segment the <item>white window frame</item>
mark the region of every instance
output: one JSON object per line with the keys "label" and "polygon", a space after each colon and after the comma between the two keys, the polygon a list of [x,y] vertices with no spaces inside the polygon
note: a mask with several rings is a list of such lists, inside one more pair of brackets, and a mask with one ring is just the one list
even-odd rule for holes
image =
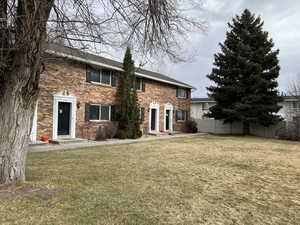
{"label": "white window frame", "polygon": [[[167,132],[172,132],[173,130],[173,112],[174,108],[172,104],[169,103],[165,105],[164,110],[164,131]],[[169,130],[166,130],[166,111],[169,110],[170,110],[169,127],[170,125]]]}
{"label": "white window frame", "polygon": [[[160,117],[159,119],[160,111],[159,113],[160,105],[158,103],[154,102],[152,102],[151,104],[150,102],[149,109],[149,122],[148,120],[149,126],[148,124],[149,128],[149,133],[158,133],[159,131],[159,121]],[[151,130],[151,118],[152,110],[150,109],[156,109],[156,128],[155,130]]]}
{"label": "white window frame", "polygon": [[[111,121],[111,106],[113,105],[103,104],[91,104],[89,105],[95,106],[99,106],[99,116],[99,120],[90,120],[88,121],[94,122],[109,121]],[[102,120],[100,119],[101,117],[101,110],[102,106],[108,106],[109,108],[109,119],[107,120]]]}

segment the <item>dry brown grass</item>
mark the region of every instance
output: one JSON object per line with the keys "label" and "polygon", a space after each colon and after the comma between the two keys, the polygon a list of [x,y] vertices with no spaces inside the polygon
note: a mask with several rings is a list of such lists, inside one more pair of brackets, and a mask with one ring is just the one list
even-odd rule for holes
{"label": "dry brown grass", "polygon": [[59,190],[50,195],[21,195],[12,200],[3,200],[0,204],[0,224],[104,224],[108,225],[179,224],[252,224],[300,224],[300,144],[296,142],[291,142],[251,137],[227,137],[206,135],[174,139],[66,151],[30,154],[28,164],[28,179],[30,184],[46,187],[50,190]]}

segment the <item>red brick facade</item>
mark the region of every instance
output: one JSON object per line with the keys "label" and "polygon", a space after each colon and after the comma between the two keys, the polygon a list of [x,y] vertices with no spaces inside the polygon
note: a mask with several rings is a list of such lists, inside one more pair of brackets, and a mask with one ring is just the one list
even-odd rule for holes
{"label": "red brick facade", "polygon": [[[58,59],[58,60],[46,63],[46,67],[45,72],[41,75],[40,86],[40,95],[38,103],[37,124],[37,140],[40,140],[42,136],[49,136],[53,139],[54,95],[58,93],[63,93],[66,95],[72,95],[76,97],[76,137],[91,139],[96,139],[99,133],[108,126],[116,125],[116,123],[111,121],[92,122],[85,119],[85,104],[105,104],[110,105],[115,104],[116,96],[116,88],[106,85],[92,83],[86,82],[86,64],[66,59]],[[149,133],[149,109],[150,103],[154,103],[159,104],[159,131],[164,131],[165,104],[172,104],[174,111],[179,109],[189,111],[190,107],[190,98],[180,98],[176,97],[176,92],[177,86],[149,79],[144,79],[145,85],[145,92],[138,90],[138,95],[140,106],[145,108],[145,117],[142,125],[143,133]],[[175,116],[173,116],[173,131],[184,131],[184,122],[175,122]]]}

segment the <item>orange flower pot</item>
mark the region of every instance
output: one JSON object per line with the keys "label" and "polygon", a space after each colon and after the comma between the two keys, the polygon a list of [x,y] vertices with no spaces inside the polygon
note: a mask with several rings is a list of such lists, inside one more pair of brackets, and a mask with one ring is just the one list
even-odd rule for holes
{"label": "orange flower pot", "polygon": [[43,136],[42,139],[42,141],[47,142],[49,142],[50,137],[48,136]]}

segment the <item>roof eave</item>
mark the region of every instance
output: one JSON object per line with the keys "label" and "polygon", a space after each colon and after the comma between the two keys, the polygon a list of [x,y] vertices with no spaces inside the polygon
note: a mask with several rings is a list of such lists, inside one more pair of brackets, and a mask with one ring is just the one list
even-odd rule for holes
{"label": "roof eave", "polygon": [[[45,52],[49,54],[53,54],[58,56],[67,58],[73,60],[77,61],[82,62],[93,65],[107,68],[112,69],[119,71],[124,71],[123,69],[118,67],[114,66],[108,64],[86,59],[83,57],[76,56],[60,52],[49,49],[48,48]],[[176,82],[169,81],[157,78],[141,73],[137,72],[136,75],[153,80],[159,81],[164,83],[171,84],[176,86],[183,87],[191,89],[196,90],[196,88],[192,86],[188,85],[181,84]]]}

